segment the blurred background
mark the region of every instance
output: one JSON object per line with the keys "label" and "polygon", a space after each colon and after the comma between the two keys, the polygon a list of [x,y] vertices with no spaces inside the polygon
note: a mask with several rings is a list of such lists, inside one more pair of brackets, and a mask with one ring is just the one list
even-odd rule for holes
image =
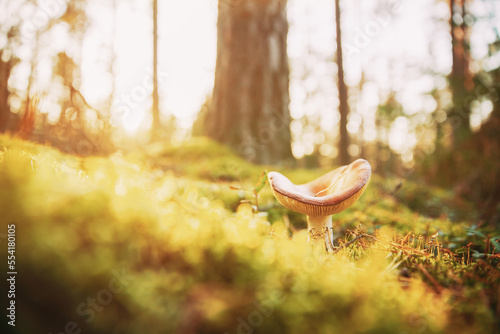
{"label": "blurred background", "polygon": [[57,147],[62,151],[80,155],[107,155],[119,149],[137,149],[154,142],[178,145],[194,136],[207,136],[230,147],[246,159],[254,163],[308,167],[327,167],[348,163],[360,157],[368,160],[379,174],[418,178],[451,188],[479,204],[485,222],[498,221],[500,197],[500,35],[500,2],[493,0],[421,0],[291,1],[195,0],[186,1],[92,0],[27,0],[15,1],[0,0],[0,131]]}

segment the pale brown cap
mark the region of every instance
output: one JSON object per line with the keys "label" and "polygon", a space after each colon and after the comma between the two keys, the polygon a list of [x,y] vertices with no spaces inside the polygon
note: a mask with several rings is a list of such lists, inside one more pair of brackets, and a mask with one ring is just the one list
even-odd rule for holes
{"label": "pale brown cap", "polygon": [[357,201],[363,193],[370,180],[371,172],[371,165],[365,160],[359,159],[346,166],[342,166],[308,183],[300,185],[296,185],[283,175],[277,172],[269,172],[268,175],[269,182],[275,196],[282,205],[294,211],[311,216],[325,216],[341,212],[349,207]]}

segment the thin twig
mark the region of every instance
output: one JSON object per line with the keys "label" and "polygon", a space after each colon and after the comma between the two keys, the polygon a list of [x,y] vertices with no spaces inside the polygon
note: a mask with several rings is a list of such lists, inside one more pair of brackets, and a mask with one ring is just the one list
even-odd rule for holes
{"label": "thin twig", "polygon": [[443,288],[435,278],[420,264],[417,265],[417,266],[427,278],[433,284],[436,289],[436,290],[440,294],[443,289]]}
{"label": "thin twig", "polygon": [[354,237],[356,238],[352,240],[347,243],[343,244],[335,249],[334,249],[332,254],[336,254],[338,252],[342,249],[349,246],[355,242],[356,241],[366,236],[368,236],[364,234]]}
{"label": "thin twig", "polygon": [[393,190],[384,194],[376,199],[375,199],[366,205],[364,211],[366,211],[372,206],[380,202],[385,198],[393,195],[402,188],[402,182],[400,181],[394,188]]}
{"label": "thin twig", "polygon": [[403,246],[393,243],[387,241],[381,240],[371,235],[367,234],[362,234],[363,236],[368,237],[376,241],[387,244],[391,246],[399,249],[402,250],[410,251],[418,254],[421,255],[427,256],[430,255],[429,253],[420,251],[412,248],[411,247]]}

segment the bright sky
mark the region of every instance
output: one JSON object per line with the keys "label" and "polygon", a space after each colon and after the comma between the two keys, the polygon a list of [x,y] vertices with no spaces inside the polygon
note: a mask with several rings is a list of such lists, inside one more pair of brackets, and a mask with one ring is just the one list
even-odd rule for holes
{"label": "bright sky", "polygon": [[[186,128],[190,127],[207,95],[211,93],[214,77],[216,49],[217,0],[202,0],[180,1],[159,1],[159,56],[158,66],[159,70],[160,110],[163,115],[172,115],[176,117],[180,126]],[[152,59],[152,38],[151,3],[146,1],[132,0],[127,2],[119,1],[116,29],[115,50],[117,57],[116,68],[116,91],[114,109],[124,115],[123,120],[124,127],[131,132],[140,126],[148,126],[152,120],[149,113],[152,102],[151,97]],[[84,47],[84,62],[82,70],[84,74],[84,83],[81,90],[95,103],[109,94],[110,84],[109,80],[103,80],[103,74],[109,66],[109,44],[112,39],[110,18],[112,14],[111,8],[101,1],[90,0],[89,13],[95,18]]]}

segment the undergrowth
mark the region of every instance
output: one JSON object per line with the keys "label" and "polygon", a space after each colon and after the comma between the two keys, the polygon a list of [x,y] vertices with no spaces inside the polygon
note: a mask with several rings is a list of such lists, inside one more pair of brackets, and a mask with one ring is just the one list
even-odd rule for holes
{"label": "undergrowth", "polygon": [[[365,193],[353,207],[334,217],[336,252],[327,253],[323,247],[308,244],[304,217],[288,211],[276,202],[268,185],[254,192],[265,167],[250,165],[227,149],[205,139],[197,139],[178,147],[152,145],[133,153],[116,153],[108,158],[96,157],[81,158],[62,154],[50,148],[0,136],[0,206],[4,237],[9,224],[16,224],[17,246],[16,250],[18,323],[15,328],[18,333],[56,333],[80,330],[84,333],[495,333],[500,315],[499,289],[500,231],[475,227],[472,205],[456,198],[449,192],[404,180],[386,179],[374,175]],[[320,170],[280,170],[295,183],[305,182],[325,172]]]}

